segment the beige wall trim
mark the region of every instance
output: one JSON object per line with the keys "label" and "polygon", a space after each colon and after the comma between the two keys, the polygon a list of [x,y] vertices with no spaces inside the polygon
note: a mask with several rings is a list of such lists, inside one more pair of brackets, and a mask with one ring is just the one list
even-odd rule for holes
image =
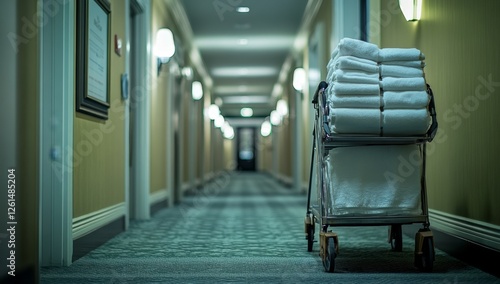
{"label": "beige wall trim", "polygon": [[431,226],[445,233],[464,239],[498,250],[500,250],[500,226],[459,216],[454,215],[437,210],[429,209],[429,217]]}
{"label": "beige wall trim", "polygon": [[151,194],[149,199],[150,203],[150,205],[155,204],[162,201],[167,200],[169,196],[169,191],[166,189],[162,189],[158,191]]}
{"label": "beige wall trim", "polygon": [[72,231],[73,235],[73,241],[88,234],[108,224],[125,215],[126,207],[124,202],[118,204],[90,213],[73,219]]}

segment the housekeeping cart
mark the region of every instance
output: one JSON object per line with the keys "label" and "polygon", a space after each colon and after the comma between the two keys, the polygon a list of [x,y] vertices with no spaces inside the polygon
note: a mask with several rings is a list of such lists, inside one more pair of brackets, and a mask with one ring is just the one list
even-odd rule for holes
{"label": "housekeeping cart", "polygon": [[[432,271],[435,255],[433,238],[429,221],[425,178],[426,144],[432,141],[437,131],[437,124],[434,100],[431,88],[427,85],[427,92],[431,98],[427,108],[431,117],[431,123],[426,135],[412,137],[400,136],[340,135],[332,133],[329,123],[329,110],[325,93],[328,83],[322,81],[316,91],[312,102],[315,109],[315,118],[313,134],[313,144],[305,223],[305,231],[307,242],[307,250],[312,252],[315,235],[315,225],[319,225],[320,231],[319,235],[320,255],[326,272],[335,272],[335,260],[339,252],[339,240],[337,234],[329,230],[329,227],[342,226],[380,226],[385,225],[389,227],[388,240],[394,251],[402,251],[402,225],[420,223],[424,226],[416,233],[415,240],[414,265],[422,271]],[[356,175],[357,168],[346,169],[342,163],[348,163],[351,156],[359,152],[363,155],[363,149],[367,149],[373,153],[382,152],[386,155],[385,148],[380,151],[375,147],[386,147],[390,149],[405,149],[409,147],[416,150],[402,154],[396,154],[395,162],[411,160],[413,163],[400,164],[384,172],[385,178],[394,188],[383,193],[374,192],[364,201],[357,201],[373,189],[366,188],[356,193],[352,187],[348,193],[337,193],[344,184],[336,181],[332,183],[332,179],[336,179],[335,170],[339,170],[346,174],[348,179]],[[350,211],[349,205],[358,202],[370,203],[377,195],[385,195],[383,202],[393,202],[387,206],[357,206]],[[406,200],[405,189],[396,189],[400,180],[408,183],[416,182],[417,192],[411,194],[411,201]],[[411,170],[418,174],[417,178],[408,178]],[[342,203],[338,199],[348,199],[352,197],[357,200]],[[311,193],[315,189],[317,196],[311,203]],[[367,157],[363,162],[370,158],[376,163],[376,157]],[[412,204],[409,209],[404,206]],[[337,157],[341,161],[334,161]],[[404,158],[408,154],[410,158]],[[389,194],[395,195],[390,198]],[[354,185],[360,183],[356,181]]]}

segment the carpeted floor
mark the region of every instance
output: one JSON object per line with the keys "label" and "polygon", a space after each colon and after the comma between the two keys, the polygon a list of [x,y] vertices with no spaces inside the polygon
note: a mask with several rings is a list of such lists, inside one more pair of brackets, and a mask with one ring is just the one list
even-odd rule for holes
{"label": "carpeted floor", "polygon": [[227,174],[205,189],[186,198],[181,205],[161,210],[148,221],[132,222],[129,229],[78,260],[68,267],[48,267],[41,270],[41,283],[265,283],[492,283],[500,283],[500,279],[468,265],[437,250],[433,273],[424,273],[413,267],[414,239],[405,236],[403,240],[403,252],[393,252],[387,241],[387,227],[334,227],[334,231],[338,233],[340,252],[336,260],[336,273],[325,273],[319,254],[319,244],[315,243],[313,252],[307,252],[307,242],[304,237],[304,223],[306,198],[305,194],[292,194],[290,189],[283,187],[273,179],[263,174],[234,172]]}

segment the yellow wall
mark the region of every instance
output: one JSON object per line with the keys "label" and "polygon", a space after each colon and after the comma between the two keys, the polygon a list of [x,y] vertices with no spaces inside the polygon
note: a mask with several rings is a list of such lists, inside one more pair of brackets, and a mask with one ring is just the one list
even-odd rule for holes
{"label": "yellow wall", "polygon": [[195,142],[190,140],[190,127],[192,127],[191,122],[192,108],[191,110],[192,105],[191,96],[190,92],[191,88],[186,82],[184,88],[182,88],[181,99],[181,104],[180,119],[184,121],[179,125],[183,128],[181,132],[183,135],[180,142],[184,145],[182,153],[180,153],[180,157],[183,161],[183,175],[181,180],[182,184],[186,184],[190,182],[189,177],[190,167],[193,167],[190,164],[189,153],[190,149],[189,144]]}
{"label": "yellow wall", "polygon": [[500,19],[497,14],[500,9],[500,1],[489,0],[475,1],[462,0],[448,1],[441,0],[423,1],[422,20],[417,22],[406,22],[398,8],[396,0],[381,1],[381,14],[386,15],[381,22],[381,47],[417,47],[426,55],[425,73],[427,82],[431,85],[435,95],[439,126],[438,136],[429,146],[427,178],[430,208],[473,219],[500,225],[500,211],[497,206],[500,202],[500,182],[498,158],[500,154],[498,143],[500,139],[500,128],[498,111],[500,104],[500,55],[499,51],[500,34],[494,30],[500,26]]}
{"label": "yellow wall", "polygon": [[[314,116],[314,108],[312,102],[311,104],[313,94],[310,93],[309,88],[306,88],[304,92],[304,98],[302,102],[302,108],[303,112],[302,119],[303,127],[302,125],[303,133],[302,137],[303,141],[302,155],[303,165],[302,169],[303,181],[305,184],[309,181],[312,146],[313,138],[312,134],[314,121],[310,118]],[[326,67],[330,58],[330,50],[331,50],[329,37],[331,37],[332,5],[332,1],[323,1],[319,10],[309,30],[309,36],[308,41],[310,41],[318,25],[322,25],[324,27],[323,32],[320,36],[324,39],[323,42],[324,44],[323,49],[324,53],[319,55],[319,66],[324,66],[320,80],[326,80]],[[308,46],[307,45],[303,52],[304,63],[303,65],[306,70],[309,70]]]}
{"label": "yellow wall", "polygon": [[[204,116],[203,124],[204,124],[203,138],[204,142],[204,171],[203,175],[204,179],[209,179],[213,173],[212,168],[212,161],[213,159],[211,150],[212,148],[211,138],[212,132],[212,124],[211,120]],[[204,110],[208,108],[211,103],[211,95],[209,91],[205,91],[203,99],[203,104]]]}
{"label": "yellow wall", "polygon": [[[73,177],[74,187],[73,196],[74,200],[73,209],[73,217],[75,218],[125,201],[124,182],[125,155],[124,134],[124,124],[123,113],[124,105],[121,100],[120,87],[120,75],[125,72],[125,51],[121,57],[111,52],[109,61],[110,71],[109,86],[111,106],[109,110],[109,119],[105,121],[92,118],[84,114],[76,113],[74,120],[74,142]],[[119,0],[111,0],[111,27],[110,48],[114,47],[113,38],[116,33],[125,43],[125,9],[124,2]],[[76,27],[81,30],[84,27]]]}
{"label": "yellow wall", "polygon": [[[154,193],[166,189],[167,185],[166,174],[167,158],[167,130],[168,121],[172,116],[166,111],[167,107],[167,96],[170,95],[168,91],[169,69],[167,65],[162,66],[159,76],[157,76],[157,66],[156,57],[153,56],[152,68],[151,72],[152,78],[150,109],[150,126],[150,193]],[[172,29],[171,25],[169,25],[170,19],[168,12],[165,8],[165,5],[160,1],[152,1],[152,20],[151,33],[154,47],[156,31],[161,28],[166,27]]]}
{"label": "yellow wall", "polygon": [[224,156],[224,160],[223,169],[229,171],[235,169],[235,158],[236,160],[235,153],[235,140],[233,139],[223,139]]}
{"label": "yellow wall", "polygon": [[273,135],[271,134],[270,136],[264,137],[260,134],[260,127],[257,134],[258,135],[257,154],[257,170],[262,172],[271,173],[272,171],[272,140]]}

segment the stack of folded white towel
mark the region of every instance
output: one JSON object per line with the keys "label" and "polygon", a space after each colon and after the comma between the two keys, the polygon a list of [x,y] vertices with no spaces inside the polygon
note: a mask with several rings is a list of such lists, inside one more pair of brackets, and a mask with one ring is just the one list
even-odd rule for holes
{"label": "stack of folded white towel", "polygon": [[330,124],[332,132],[340,134],[361,134],[393,136],[426,134],[431,121],[427,108],[429,101],[423,69],[425,56],[417,48],[385,48],[379,49],[376,45],[362,41],[348,38],[343,38],[333,52],[332,57],[327,67],[327,100],[330,110]]}

